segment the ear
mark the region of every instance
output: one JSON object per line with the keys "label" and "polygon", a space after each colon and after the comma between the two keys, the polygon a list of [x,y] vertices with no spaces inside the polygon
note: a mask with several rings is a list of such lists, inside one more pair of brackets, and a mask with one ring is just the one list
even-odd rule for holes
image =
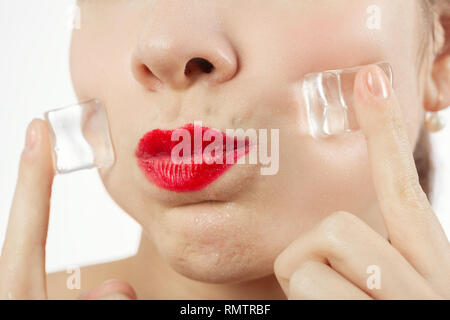
{"label": "ear", "polygon": [[433,37],[431,45],[430,43],[431,54],[427,55],[431,58],[432,70],[431,74],[427,75],[424,106],[427,111],[440,111],[450,106],[450,6],[445,6],[433,12]]}

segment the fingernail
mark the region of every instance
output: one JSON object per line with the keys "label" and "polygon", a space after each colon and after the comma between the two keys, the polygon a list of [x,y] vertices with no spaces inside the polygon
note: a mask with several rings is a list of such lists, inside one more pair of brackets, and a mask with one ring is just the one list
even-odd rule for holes
{"label": "fingernail", "polygon": [[28,153],[32,152],[35,146],[36,146],[37,138],[37,130],[36,125],[34,121],[32,121],[29,125],[27,129],[25,145],[24,152]]}
{"label": "fingernail", "polygon": [[366,75],[366,84],[368,89],[371,94],[378,98],[385,99],[389,98],[389,85],[387,77],[380,68],[372,68]]}

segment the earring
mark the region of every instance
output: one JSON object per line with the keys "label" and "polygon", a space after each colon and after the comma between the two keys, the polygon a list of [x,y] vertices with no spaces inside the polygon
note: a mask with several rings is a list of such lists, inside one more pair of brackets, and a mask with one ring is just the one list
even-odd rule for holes
{"label": "earring", "polygon": [[444,119],[440,114],[439,112],[427,112],[425,122],[427,129],[431,132],[438,132],[442,130],[445,126],[446,124]]}
{"label": "earring", "polygon": [[[437,132],[442,130],[445,126],[446,125],[445,120],[440,113],[440,111],[430,111],[426,113],[425,124],[427,128],[430,132]],[[438,100],[435,105],[433,109],[434,110],[438,110],[442,103],[443,97],[441,93],[438,96]]]}

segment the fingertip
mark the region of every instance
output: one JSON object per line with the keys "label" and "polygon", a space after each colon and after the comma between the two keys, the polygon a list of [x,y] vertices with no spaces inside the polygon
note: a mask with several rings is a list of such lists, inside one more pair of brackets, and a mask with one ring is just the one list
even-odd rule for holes
{"label": "fingertip", "polygon": [[17,184],[16,189],[19,199],[25,199],[31,197],[31,191],[40,199],[46,199],[50,196],[55,174],[48,127],[45,121],[38,119],[34,119],[28,126],[25,141],[25,145],[22,153],[20,159]]}
{"label": "fingertip", "polygon": [[392,88],[390,80],[386,74],[379,66],[375,65],[369,65],[358,72],[355,79],[354,90],[355,94],[355,98],[367,102],[374,104],[378,104],[381,102],[386,102],[391,97],[392,93]]}
{"label": "fingertip", "polygon": [[393,101],[395,101],[395,94],[393,90],[391,82],[385,72],[378,65],[370,65],[360,70],[356,75],[354,87],[354,100],[355,112],[358,123],[363,132],[368,133],[372,127],[377,130],[379,129],[379,125],[383,126],[383,125],[393,113],[391,109],[394,107]]}
{"label": "fingertip", "polygon": [[22,154],[22,162],[29,166],[40,167],[44,172],[53,176],[54,174],[53,161],[51,149],[51,140],[49,128],[47,122],[41,119],[33,119],[28,126],[26,133],[25,144]]}

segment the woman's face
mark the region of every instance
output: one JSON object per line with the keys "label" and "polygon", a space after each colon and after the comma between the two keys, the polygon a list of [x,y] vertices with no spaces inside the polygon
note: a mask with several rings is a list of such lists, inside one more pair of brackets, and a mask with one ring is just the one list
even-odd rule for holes
{"label": "woman's face", "polygon": [[[387,0],[191,0],[84,0],[79,3],[81,10],[81,28],[73,33],[71,64],[74,87],[80,100],[97,98],[106,105],[117,160],[114,166],[100,172],[105,185],[114,200],[142,225],[144,232],[154,243],[162,257],[178,272],[193,279],[220,283],[252,279],[272,274],[275,257],[291,242],[326,216],[337,210],[345,210],[359,216],[380,232],[384,233],[371,180],[364,136],[358,132],[321,140],[310,137],[302,117],[299,84],[307,73],[387,61],[393,66],[394,88],[403,107],[412,143],[417,141],[423,119],[423,89],[418,74],[418,57],[425,27],[419,1]],[[200,120],[204,126],[221,129],[279,129],[279,169],[276,175],[261,175],[260,166],[249,164],[235,165],[219,178],[201,190],[189,192],[170,191],[150,183],[139,167],[135,152],[141,138],[149,131],[156,129],[175,129]],[[215,66],[209,74],[196,67],[191,58],[203,58]],[[186,65],[192,72],[185,75]]]}

